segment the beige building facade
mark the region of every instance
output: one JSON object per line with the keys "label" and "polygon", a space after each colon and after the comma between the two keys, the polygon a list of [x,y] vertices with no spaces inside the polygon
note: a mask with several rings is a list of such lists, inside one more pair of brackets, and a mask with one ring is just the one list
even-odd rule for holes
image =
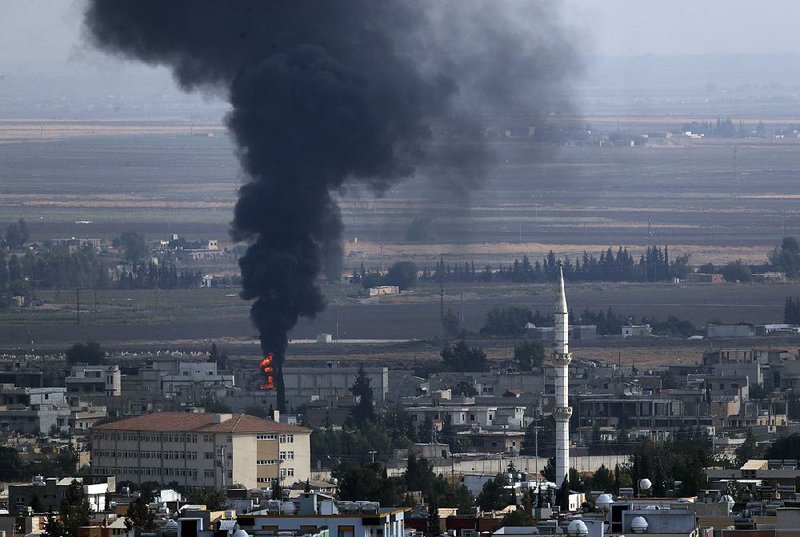
{"label": "beige building facade", "polygon": [[180,485],[222,488],[234,484],[241,484],[249,489],[270,488],[275,481],[287,486],[310,478],[310,430],[302,427],[280,423],[243,414],[226,414],[163,412],[130,418],[93,427],[91,431],[92,443],[92,470],[95,475],[115,475],[118,482],[130,480],[136,483],[155,481],[166,485],[175,482]]}

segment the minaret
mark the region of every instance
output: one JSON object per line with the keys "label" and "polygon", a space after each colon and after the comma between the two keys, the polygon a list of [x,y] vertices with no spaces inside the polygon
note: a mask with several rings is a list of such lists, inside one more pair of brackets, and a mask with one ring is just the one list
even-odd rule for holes
{"label": "minaret", "polygon": [[568,368],[571,361],[571,355],[568,348],[568,337],[569,323],[564,281],[562,268],[559,264],[559,294],[556,300],[554,316],[554,349],[552,357],[552,362],[555,369],[555,405],[553,411],[553,415],[555,422],[556,444],[556,469],[555,484],[560,487],[567,476],[569,471],[569,421],[573,410],[568,405]]}

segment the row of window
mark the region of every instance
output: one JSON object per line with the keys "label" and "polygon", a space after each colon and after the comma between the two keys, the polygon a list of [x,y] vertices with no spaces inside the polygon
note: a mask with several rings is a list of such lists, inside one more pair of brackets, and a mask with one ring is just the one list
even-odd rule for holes
{"label": "row of window", "polygon": [[[127,459],[155,459],[178,460],[195,460],[199,457],[196,451],[157,451],[115,450],[103,450],[99,449],[94,451],[95,456],[100,457],[122,458]],[[207,460],[210,457],[206,456]]]}
{"label": "row of window", "polygon": [[280,471],[280,476],[281,478],[290,477],[294,477],[294,468],[281,468]]}
{"label": "row of window", "polygon": [[[98,432],[93,436],[99,440],[148,442],[163,443],[197,443],[198,439],[198,434],[193,434],[167,433],[163,434],[159,433],[145,433],[123,432],[119,433],[113,432]],[[208,434],[204,435],[204,442],[213,442],[213,435]]]}
{"label": "row of window", "polygon": [[274,434],[258,434],[256,437],[257,440],[276,440],[278,439],[278,435],[273,433]]}
{"label": "row of window", "polygon": [[[198,475],[198,469],[149,467],[95,467],[94,471],[96,474],[107,475],[112,474],[150,476],[165,476],[188,477],[196,479]],[[213,471],[211,471],[212,475],[213,478]]]}
{"label": "row of window", "polygon": [[257,460],[257,465],[275,465],[280,464],[278,460],[271,459],[269,460]]}
{"label": "row of window", "polygon": [[268,477],[258,477],[257,480],[258,483],[272,483],[278,480],[276,479],[278,478]]}

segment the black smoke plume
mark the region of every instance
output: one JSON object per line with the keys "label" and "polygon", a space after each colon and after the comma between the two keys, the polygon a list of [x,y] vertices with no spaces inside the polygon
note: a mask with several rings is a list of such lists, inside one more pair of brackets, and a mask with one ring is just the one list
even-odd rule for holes
{"label": "black smoke plume", "polygon": [[227,99],[233,108],[226,119],[249,180],[240,190],[233,221],[232,237],[250,244],[240,263],[243,283],[242,298],[254,300],[250,316],[259,330],[263,351],[273,353],[279,410],[285,410],[282,370],[289,332],[301,316],[314,316],[325,307],[318,281],[324,259],[337,257],[343,225],[332,194],[347,182],[365,184],[376,193],[413,174],[423,174],[464,193],[477,186],[490,168],[491,156],[480,134],[480,115],[512,111],[534,124],[568,101],[565,82],[575,70],[575,56],[570,37],[548,0],[515,1],[441,0],[89,0],[84,22],[90,42],[106,51],[170,68],[182,88],[214,93]]}

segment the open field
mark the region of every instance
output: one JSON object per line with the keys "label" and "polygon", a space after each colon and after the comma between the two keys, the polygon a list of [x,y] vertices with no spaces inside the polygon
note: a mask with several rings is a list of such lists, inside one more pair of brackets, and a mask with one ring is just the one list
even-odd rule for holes
{"label": "open field", "polygon": [[[479,263],[509,261],[525,253],[536,256],[550,249],[570,254],[625,245],[637,251],[649,244],[669,244],[674,255],[689,251],[696,262],[736,259],[760,260],[783,234],[800,234],[800,199],[796,188],[800,167],[800,140],[706,140],[676,141],[643,148],[613,147],[542,147],[523,141],[494,143],[499,162],[483,187],[462,200],[427,178],[417,178],[398,185],[379,198],[354,188],[340,194],[349,267],[364,262],[372,267],[405,257],[431,266],[441,253],[452,259],[472,259]],[[0,221],[25,217],[37,239],[61,236],[112,236],[127,228],[139,229],[155,239],[174,231],[190,237],[226,237],[237,188],[242,179],[232,145],[218,125],[101,122],[62,125],[31,122],[0,122],[0,136],[14,137],[14,143],[0,144]],[[425,246],[404,243],[406,226],[415,216],[432,216],[434,243]],[[41,137],[26,137],[39,129]]]}
{"label": "open field", "polygon": [[[473,261],[476,266],[506,264],[526,254],[537,260],[552,248],[558,255],[575,256],[622,245],[637,253],[650,244],[669,244],[671,256],[690,252],[694,264],[740,259],[759,263],[783,235],[800,235],[800,140],[680,140],[676,139],[649,147],[541,147],[526,141],[493,142],[498,161],[484,187],[459,199],[429,178],[418,177],[396,186],[380,198],[355,188],[338,193],[345,227],[345,270],[384,267],[397,260],[412,260],[430,269],[441,256],[448,262]],[[24,216],[36,240],[68,236],[109,238],[133,228],[154,239],[176,232],[190,238],[226,238],[237,188],[243,182],[233,147],[219,125],[160,122],[66,122],[0,121],[0,180],[0,225]],[[236,288],[186,291],[108,291],[97,293],[83,291],[78,326],[75,291],[36,292],[46,305],[31,310],[0,312],[0,348],[60,348],[73,341],[92,338],[111,345],[139,346],[180,341],[186,347],[228,337],[251,342],[255,332],[248,320],[248,304],[238,299]],[[763,322],[781,321],[784,297],[800,295],[800,284],[737,286],[588,284],[569,287],[570,306],[576,311],[610,308],[625,315],[664,318],[671,314],[701,324],[711,320]],[[302,320],[291,337],[310,338],[321,332],[337,333],[343,338],[431,340],[440,336],[438,289],[423,287],[405,296],[361,302],[347,286],[326,286],[331,307],[314,320]],[[445,307],[460,312],[462,292],[465,327],[477,332],[490,308],[514,303],[549,312],[553,293],[549,286],[480,284],[445,288]],[[404,237],[409,223],[417,216],[432,216],[432,244],[409,244]],[[634,133],[639,126],[667,129],[677,120],[643,116],[621,126]],[[650,352],[661,361],[684,359],[683,350]],[[596,353],[612,359],[619,342],[596,344]],[[419,352],[420,356],[436,356],[436,345]],[[613,119],[596,118],[606,128]],[[666,342],[683,349],[684,343]]]}
{"label": "open field", "polygon": [[[248,304],[237,297],[236,289],[197,289],[168,291],[102,291],[98,293],[96,318],[93,291],[81,292],[81,323],[77,324],[75,291],[37,293],[37,297],[45,301],[43,306],[26,310],[10,310],[0,315],[0,348],[17,349],[33,349],[63,349],[74,341],[96,339],[109,346],[145,347],[154,345],[166,348],[178,341],[182,347],[208,346],[211,341],[229,338],[249,341],[252,348],[256,332],[248,321]],[[800,283],[783,284],[721,285],[685,284],[585,284],[569,286],[570,307],[577,313],[587,308],[594,311],[611,308],[618,313],[638,318],[645,316],[663,319],[672,314],[701,326],[707,321],[736,322],[779,322],[782,318],[783,304],[786,296],[800,296]],[[325,287],[332,304],[315,319],[302,319],[291,335],[294,339],[310,339],[323,332],[337,334],[343,339],[434,340],[442,336],[439,314],[438,289],[431,285],[400,296],[365,300],[352,297],[353,288],[342,285]],[[512,304],[550,312],[554,298],[554,289],[548,285],[478,284],[469,286],[448,286],[445,290],[445,307],[460,313],[462,293],[465,328],[476,333],[483,324],[487,311],[494,307]],[[629,343],[610,338],[586,343],[605,356],[614,356],[618,347]],[[654,338],[648,342],[654,347],[685,346],[683,341]]]}

